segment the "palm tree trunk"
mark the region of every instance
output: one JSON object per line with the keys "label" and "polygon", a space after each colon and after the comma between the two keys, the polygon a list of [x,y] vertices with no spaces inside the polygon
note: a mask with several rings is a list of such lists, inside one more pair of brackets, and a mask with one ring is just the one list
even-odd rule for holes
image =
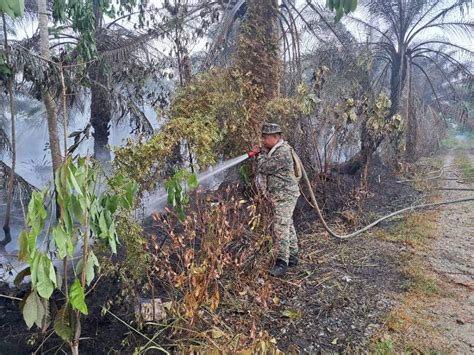
{"label": "palm tree trunk", "polygon": [[[103,162],[107,162],[111,160],[110,150],[108,148],[110,132],[110,128],[112,117],[112,107],[108,87],[108,80],[103,67],[99,64],[94,64],[89,67],[89,76],[92,80],[91,89],[91,126],[93,127],[94,147],[94,155],[96,159]],[[93,6],[95,17],[95,40],[97,44],[100,40],[99,35],[103,20],[103,14],[98,0],[93,0]]]}
{"label": "palm tree trunk", "polygon": [[251,117],[247,129],[247,140],[250,145],[259,139],[261,126],[265,118],[265,111],[267,103],[278,95],[280,80],[282,72],[282,64],[279,55],[278,16],[278,4],[277,0],[248,0],[248,6],[247,15],[242,25],[237,53],[235,63],[236,67],[244,77],[249,79],[252,88],[248,94],[248,106],[251,107]]}
{"label": "palm tree trunk", "polygon": [[417,125],[417,120],[415,115],[413,115],[412,108],[412,83],[411,66],[412,65],[408,64],[407,73],[408,86],[407,91],[406,119],[407,120],[406,141],[406,162],[414,162],[416,159],[417,133],[418,128]]}
{"label": "palm tree trunk", "polygon": [[[13,85],[14,77],[8,79],[8,87],[9,105],[11,117],[11,139],[12,157],[11,170],[9,175],[7,191],[7,200],[5,216],[3,227],[4,233],[4,240],[0,244],[0,246],[4,247],[11,242],[10,223],[11,212],[13,197],[16,160],[15,114],[13,102]],[[8,42],[5,14],[2,11],[2,16],[4,36],[4,46],[6,54],[6,61],[8,65],[10,62],[10,56]]]}
{"label": "palm tree trunk", "polygon": [[[44,85],[42,91],[42,96],[46,111],[49,140],[52,162],[54,173],[60,166],[62,161],[59,141],[57,120],[56,111],[56,104],[47,88]],[[46,60],[50,60],[48,29],[47,0],[38,0],[38,13],[39,21],[40,43],[40,55]]]}
{"label": "palm tree trunk", "polygon": [[110,161],[111,159],[110,151],[108,147],[111,119],[112,119],[109,93],[107,89],[107,80],[102,69],[95,67],[90,71],[91,77],[95,79],[91,86],[91,125],[94,130],[93,134],[94,140],[94,154],[95,158],[101,161]]}

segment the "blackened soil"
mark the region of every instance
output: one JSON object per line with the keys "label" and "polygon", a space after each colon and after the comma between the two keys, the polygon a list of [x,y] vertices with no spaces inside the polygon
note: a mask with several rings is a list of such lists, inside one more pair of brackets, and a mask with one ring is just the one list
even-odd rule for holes
{"label": "blackened soil", "polygon": [[406,280],[399,270],[399,255],[402,251],[399,246],[369,237],[343,242],[328,240],[324,232],[315,230],[311,234],[300,235],[301,255],[301,263],[291,271],[284,281],[280,281],[281,304],[270,314],[272,321],[267,323],[267,327],[277,339],[279,348],[284,351],[313,352],[349,352],[364,350],[373,334],[383,323],[385,314],[394,306],[394,295],[405,290]]}

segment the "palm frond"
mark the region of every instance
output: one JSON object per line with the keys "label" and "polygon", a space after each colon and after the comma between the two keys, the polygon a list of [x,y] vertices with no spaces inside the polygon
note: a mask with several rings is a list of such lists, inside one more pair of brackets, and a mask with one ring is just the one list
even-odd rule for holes
{"label": "palm frond", "polygon": [[465,6],[469,7],[473,1],[469,0],[456,0],[455,3],[448,7],[443,9],[436,14],[433,15],[427,22],[422,25],[418,27],[414,26],[407,34],[406,42],[409,43],[421,32],[433,25],[443,23],[441,22],[437,22],[443,20],[454,11],[458,10],[462,16],[463,10]]}
{"label": "palm frond", "polygon": [[376,32],[382,36],[387,42],[389,42],[394,43],[393,38],[390,37],[390,31],[386,30],[387,31],[383,31],[375,26],[364,20],[351,16],[347,16],[347,20],[360,24]]}
{"label": "palm frond", "polygon": [[428,83],[431,89],[439,108],[440,112],[443,112],[442,106],[436,91],[430,77],[426,72],[420,65],[416,63],[412,63],[413,65],[421,71]]}
{"label": "palm frond", "polygon": [[428,40],[430,41],[425,41],[417,44],[417,45],[412,48],[412,52],[416,52],[421,46],[423,46],[431,44],[440,44],[444,46],[454,47],[455,48],[461,51],[466,52],[470,54],[474,54],[474,52],[467,48],[459,45],[454,44],[454,43],[442,40]]}
{"label": "palm frond", "polygon": [[450,87],[453,93],[455,98],[459,98],[459,96],[458,92],[454,86],[453,85],[450,79],[446,73],[438,62],[432,58],[426,55],[418,55],[413,57],[414,58],[420,58],[425,59],[432,63],[443,77]]}

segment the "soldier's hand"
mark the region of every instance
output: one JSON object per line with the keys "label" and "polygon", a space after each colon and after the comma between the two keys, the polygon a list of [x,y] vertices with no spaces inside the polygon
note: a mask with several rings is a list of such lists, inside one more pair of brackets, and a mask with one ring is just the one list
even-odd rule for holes
{"label": "soldier's hand", "polygon": [[248,156],[251,158],[258,156],[260,154],[261,150],[259,146],[254,146],[251,151],[248,152]]}

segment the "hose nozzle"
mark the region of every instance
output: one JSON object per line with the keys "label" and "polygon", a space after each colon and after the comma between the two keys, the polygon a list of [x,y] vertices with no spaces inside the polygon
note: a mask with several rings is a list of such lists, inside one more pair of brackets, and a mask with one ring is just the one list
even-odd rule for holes
{"label": "hose nozzle", "polygon": [[250,159],[251,158],[258,156],[259,153],[261,153],[253,150],[252,150],[247,153]]}

